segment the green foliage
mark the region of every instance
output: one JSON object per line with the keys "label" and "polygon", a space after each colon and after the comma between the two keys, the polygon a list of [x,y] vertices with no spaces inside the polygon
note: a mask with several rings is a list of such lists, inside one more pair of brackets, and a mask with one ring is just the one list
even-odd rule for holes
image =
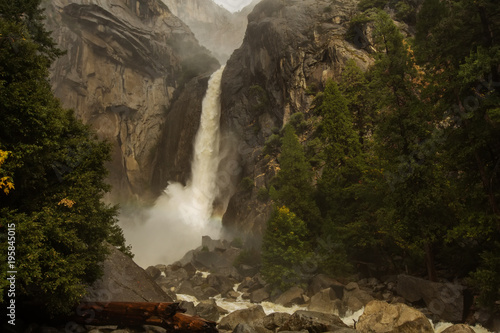
{"label": "green foliage", "polygon": [[265,142],[263,150],[263,154],[274,154],[278,152],[280,145],[281,147],[281,142],[280,135],[278,134],[272,134]]}
{"label": "green foliage", "polygon": [[39,1],[13,1],[0,4],[0,107],[2,114],[0,125],[0,148],[12,153],[1,167],[14,181],[16,185],[7,196],[0,192],[0,236],[2,240],[0,247],[1,259],[5,264],[7,225],[16,224],[16,299],[40,302],[48,312],[53,314],[66,312],[80,300],[85,291],[85,286],[96,280],[102,274],[100,265],[107,253],[104,241],[109,241],[125,250],[123,234],[116,224],[116,208],[104,204],[101,199],[109,188],[104,182],[107,173],[104,163],[109,160],[111,147],[106,143],[99,141],[89,129],[76,119],[71,111],[64,110],[52,93],[48,79],[48,68],[53,58],[61,54],[43,27]]}
{"label": "green foliage", "polygon": [[307,124],[305,120],[304,114],[300,112],[291,115],[289,120],[289,124],[295,128],[296,133],[303,133],[307,128]]}
{"label": "green foliage", "polygon": [[254,185],[254,181],[252,178],[248,177],[244,177],[240,182],[239,187],[242,191],[250,191],[253,189]]}
{"label": "green foliage", "polygon": [[389,0],[362,0],[358,3],[357,7],[359,11],[363,12],[373,8],[382,9],[387,5],[388,1]]}
{"label": "green foliage", "polygon": [[301,265],[304,264],[311,255],[309,245],[307,241],[308,231],[305,223],[287,208],[283,206],[275,209],[272,216],[268,222],[266,230],[264,235],[262,249],[262,272],[264,279],[274,287],[283,291],[293,286],[300,285],[303,281],[303,277],[301,273]]}
{"label": "green foliage", "polygon": [[314,200],[314,189],[312,185],[312,169],[305,156],[304,151],[292,126],[288,125],[284,129],[284,135],[282,139],[282,148],[279,160],[280,165],[280,169],[274,181],[274,190],[270,194],[272,193],[271,198],[276,201],[279,205],[285,205],[300,218],[307,223],[308,227],[312,234],[319,232],[320,224],[320,214]]}
{"label": "green foliage", "polygon": [[264,186],[262,187],[260,187],[257,194],[257,199],[263,202],[266,202],[270,197],[268,189]]}

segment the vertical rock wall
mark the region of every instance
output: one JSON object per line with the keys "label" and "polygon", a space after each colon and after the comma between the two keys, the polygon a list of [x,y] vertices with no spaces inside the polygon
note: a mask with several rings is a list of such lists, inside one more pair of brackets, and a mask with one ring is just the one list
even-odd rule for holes
{"label": "vertical rock wall", "polygon": [[[74,109],[77,116],[95,129],[100,137],[108,139],[113,145],[113,158],[110,164],[110,182],[113,186],[112,199],[122,201],[132,198],[153,199],[160,186],[169,179],[157,181],[152,188],[153,174],[160,175],[165,168],[166,161],[174,161],[179,174],[169,174],[177,180],[186,176],[185,169],[189,170],[190,158],[183,158],[180,163],[178,154],[190,149],[198,124],[197,117],[190,116],[190,121],[182,123],[188,128],[176,126],[165,135],[165,130],[170,126],[167,121],[172,105],[185,86],[192,90],[198,79],[186,86],[190,80],[199,75],[212,73],[219,65],[206,49],[200,46],[189,28],[179,19],[159,0],[55,0],[45,3],[48,28],[53,31],[53,37],[61,49],[66,50],[67,54],[57,60],[52,66],[51,79],[56,96],[60,98],[65,107]],[[159,158],[160,142],[175,140],[184,133],[190,133],[167,151],[160,149],[163,157]],[[182,112],[175,119],[182,118]]]}

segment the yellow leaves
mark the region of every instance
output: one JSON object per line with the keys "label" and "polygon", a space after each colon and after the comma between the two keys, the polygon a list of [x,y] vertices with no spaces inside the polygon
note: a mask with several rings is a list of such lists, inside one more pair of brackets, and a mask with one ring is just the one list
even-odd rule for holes
{"label": "yellow leaves", "polygon": [[72,207],[75,203],[76,202],[67,198],[64,198],[58,202],[58,205],[62,205],[68,207],[68,208],[72,208]]}
{"label": "yellow leaves", "polygon": [[[10,190],[15,189],[14,184],[12,179],[13,178],[8,176],[4,176],[0,178],[0,189],[1,191],[2,189],[5,194],[9,194]],[[10,152],[0,150],[0,167],[4,163],[6,159],[7,159]],[[0,176],[2,175],[3,171],[1,168],[0,169]]]}

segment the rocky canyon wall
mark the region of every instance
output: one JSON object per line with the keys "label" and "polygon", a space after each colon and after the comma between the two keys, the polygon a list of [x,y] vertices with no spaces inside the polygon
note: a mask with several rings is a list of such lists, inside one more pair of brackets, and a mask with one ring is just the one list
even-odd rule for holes
{"label": "rocky canyon wall", "polygon": [[221,63],[225,63],[234,50],[240,46],[244,36],[247,24],[247,16],[260,0],[256,0],[238,12],[232,13],[220,6],[209,0],[162,0],[173,13],[189,26],[201,44],[209,49],[217,58]]}
{"label": "rocky canyon wall", "polygon": [[344,40],[344,36],[349,20],[355,13],[356,0],[329,1],[325,0],[262,0],[248,17],[249,22],[242,46],[233,53],[227,64],[222,83],[222,112],[221,125],[225,134],[230,133],[236,139],[242,171],[239,175],[239,179],[246,177],[254,180],[254,185],[251,190],[240,190],[233,195],[223,219],[223,223],[227,228],[248,234],[261,235],[271,211],[271,206],[269,202],[258,200],[257,195],[260,187],[267,187],[279,168],[277,160],[262,153],[265,141],[277,130],[281,129],[293,113],[309,113],[313,99],[311,92],[320,90],[328,79],[338,79],[348,59],[354,59],[360,67],[366,69],[372,61],[369,54]]}
{"label": "rocky canyon wall", "polygon": [[[45,3],[47,24],[60,48],[67,51],[66,55],[56,60],[51,69],[51,80],[55,93],[65,107],[74,109],[77,116],[96,130],[99,136],[109,140],[113,146],[113,155],[109,167],[113,201],[124,201],[132,198],[153,199],[169,180],[185,181],[189,174],[192,144],[199,122],[203,92],[206,88],[207,76],[220,66],[206,48],[200,46],[190,29],[159,0],[55,0]],[[170,143],[165,149],[165,142]]]}

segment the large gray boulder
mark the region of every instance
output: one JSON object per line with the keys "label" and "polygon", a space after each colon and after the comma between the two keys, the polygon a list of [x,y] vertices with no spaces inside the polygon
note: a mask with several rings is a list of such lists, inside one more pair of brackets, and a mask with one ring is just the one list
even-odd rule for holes
{"label": "large gray boulder", "polygon": [[221,330],[234,330],[238,324],[243,323],[249,324],[251,326],[259,320],[265,317],[266,315],[261,305],[255,305],[255,306],[245,309],[235,311],[220,320],[218,327]]}
{"label": "large gray boulder", "polygon": [[220,315],[218,307],[214,299],[210,299],[208,300],[204,300],[199,303],[195,308],[196,314],[202,318],[213,321],[217,321],[219,319]]}
{"label": "large gray boulder", "polygon": [[348,326],[344,324],[342,320],[338,316],[334,315],[311,311],[298,310],[278,329],[279,332],[286,331],[297,331],[306,330],[313,333],[320,332],[334,331],[340,328],[347,328]]}
{"label": "large gray boulder", "polygon": [[345,311],[349,310],[353,312],[360,310],[364,306],[374,299],[367,291],[360,289],[357,283],[351,282],[345,286],[345,288],[342,302],[343,304],[343,310]]}
{"label": "large gray boulder", "polygon": [[410,302],[424,301],[427,307],[438,319],[443,321],[458,322],[462,321],[463,317],[464,307],[463,286],[450,283],[442,283],[434,282],[406,275],[398,275],[397,293]]}
{"label": "large gray boulder", "polygon": [[342,299],[344,291],[344,285],[336,280],[331,278],[324,274],[319,274],[314,276],[311,281],[308,288],[308,295],[312,297],[314,295],[325,289],[330,288],[335,292],[336,298]]}
{"label": "large gray boulder", "polygon": [[286,322],[290,319],[291,315],[287,313],[275,312],[268,315],[264,318],[263,319],[263,326],[267,329],[271,330],[272,331],[276,331],[276,329],[280,327]]}
{"label": "large gray boulder", "polygon": [[366,305],[364,312],[356,326],[357,330],[362,333],[434,333],[433,327],[428,319],[419,311],[406,305],[401,303],[392,305],[382,301],[375,300]]}
{"label": "large gray boulder", "polygon": [[340,312],[342,304],[341,300],[338,299],[336,294],[331,288],[327,288],[320,291],[316,294],[311,297],[310,302],[308,306],[308,310],[313,311],[338,315]]}
{"label": "large gray boulder", "polygon": [[275,303],[282,305],[286,307],[289,307],[295,304],[299,305],[304,303],[304,297],[303,299],[304,291],[302,288],[295,286],[289,289],[279,296],[275,301]]}
{"label": "large gray boulder", "polygon": [[111,301],[122,302],[126,301],[133,302],[171,302],[174,300],[166,294],[159,285],[156,284],[148,273],[136,264],[132,259],[121,252],[111,245],[107,244],[110,253],[103,263],[104,275],[87,289],[87,293],[83,300],[90,302],[104,302]]}

